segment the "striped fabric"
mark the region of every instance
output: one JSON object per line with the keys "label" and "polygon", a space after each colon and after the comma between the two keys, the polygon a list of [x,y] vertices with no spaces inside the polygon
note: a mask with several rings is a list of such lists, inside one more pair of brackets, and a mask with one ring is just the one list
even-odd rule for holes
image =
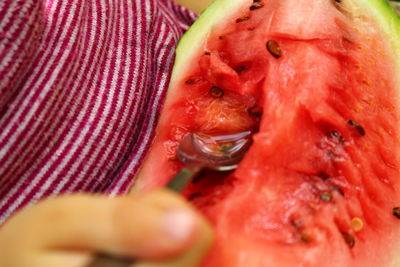
{"label": "striped fabric", "polygon": [[114,195],[126,192],[130,187],[152,139],[157,119],[166,91],[174,58],[174,47],[181,35],[195,19],[195,15],[169,0],[0,0],[0,223],[21,207],[52,195],[79,191],[90,192],[100,192]]}

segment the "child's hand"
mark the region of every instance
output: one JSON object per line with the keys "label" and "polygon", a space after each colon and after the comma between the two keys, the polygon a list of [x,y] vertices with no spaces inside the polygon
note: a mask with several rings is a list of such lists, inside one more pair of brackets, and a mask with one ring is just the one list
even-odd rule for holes
{"label": "child's hand", "polygon": [[163,266],[184,267],[197,266],[211,243],[212,235],[208,226],[202,218],[181,199],[173,194],[165,191],[159,191],[139,196],[129,196],[110,199],[105,197],[84,195],[63,197],[44,201],[20,212],[9,220],[0,230],[0,266],[17,267],[70,267],[87,266],[93,258],[95,254],[104,253],[116,256],[132,257],[138,261],[132,266]]}

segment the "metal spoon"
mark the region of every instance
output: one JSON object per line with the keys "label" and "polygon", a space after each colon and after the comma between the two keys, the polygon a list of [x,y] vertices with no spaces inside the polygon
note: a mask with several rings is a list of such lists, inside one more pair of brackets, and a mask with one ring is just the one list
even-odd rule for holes
{"label": "metal spoon", "polygon": [[241,160],[251,144],[251,132],[248,131],[226,135],[215,136],[198,133],[192,133],[186,136],[181,142],[177,151],[177,156],[179,160],[185,164],[185,166],[167,185],[168,188],[176,192],[181,192],[188,182],[192,180],[198,173],[201,169],[210,169],[220,171],[227,171],[235,169]]}
{"label": "metal spoon", "polygon": [[[203,169],[210,169],[220,171],[227,171],[235,169],[252,143],[250,130],[233,134],[216,136],[197,133],[190,133],[181,141],[177,151],[177,157],[185,165],[166,186],[169,189],[176,192],[181,192],[186,185]],[[86,267],[127,267],[134,263],[130,260],[104,255],[99,255]]]}

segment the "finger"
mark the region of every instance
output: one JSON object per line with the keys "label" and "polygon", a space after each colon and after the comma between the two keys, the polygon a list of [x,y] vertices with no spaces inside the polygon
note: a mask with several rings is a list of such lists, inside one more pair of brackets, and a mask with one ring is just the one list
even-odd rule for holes
{"label": "finger", "polygon": [[[10,239],[23,241],[24,246],[46,249],[72,248],[76,249],[100,251],[117,255],[154,260],[165,258],[177,255],[193,242],[197,236],[201,234],[203,221],[181,200],[174,195],[168,194],[159,198],[170,204],[163,208],[153,204],[151,194],[145,197],[124,197],[113,199],[107,199],[102,197],[84,196],[72,196],[46,201],[21,213],[4,226],[4,231],[9,232]],[[158,194],[163,194],[158,192],[154,194],[154,198],[158,198]],[[26,226],[29,221],[29,227]]]}

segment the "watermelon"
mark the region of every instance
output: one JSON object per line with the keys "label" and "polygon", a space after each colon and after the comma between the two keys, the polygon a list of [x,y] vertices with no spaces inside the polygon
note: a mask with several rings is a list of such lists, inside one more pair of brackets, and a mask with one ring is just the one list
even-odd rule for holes
{"label": "watermelon", "polygon": [[166,101],[159,121],[156,137],[136,182],[135,190],[144,191],[165,186],[183,166],[175,157],[178,143],[189,133],[194,132],[211,135],[232,134],[251,130],[253,143],[236,170],[228,172],[202,171],[184,191],[184,196],[209,219],[215,230],[216,241],[201,266],[222,267],[257,266],[348,266],[355,267],[400,266],[400,257],[396,255],[400,242],[400,141],[399,137],[400,47],[400,20],[385,0],[216,0],[182,38],[177,49],[177,57]]}

